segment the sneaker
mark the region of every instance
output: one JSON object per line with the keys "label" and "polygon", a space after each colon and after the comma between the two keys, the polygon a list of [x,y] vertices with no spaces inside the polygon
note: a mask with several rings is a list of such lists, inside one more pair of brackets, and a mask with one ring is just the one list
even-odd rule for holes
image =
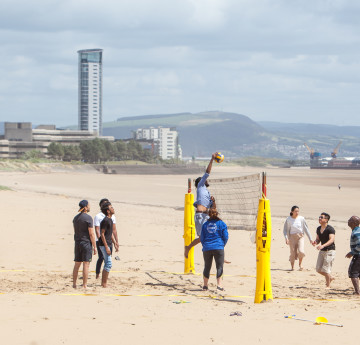
{"label": "sneaker", "polygon": [[208,286],[203,286],[203,288],[201,288],[205,291],[208,290]]}

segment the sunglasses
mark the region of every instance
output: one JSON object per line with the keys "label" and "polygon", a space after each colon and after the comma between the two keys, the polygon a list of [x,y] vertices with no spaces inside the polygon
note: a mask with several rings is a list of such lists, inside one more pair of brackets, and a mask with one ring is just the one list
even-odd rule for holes
{"label": "sunglasses", "polygon": [[326,219],[326,217],[320,216],[319,215],[319,219]]}

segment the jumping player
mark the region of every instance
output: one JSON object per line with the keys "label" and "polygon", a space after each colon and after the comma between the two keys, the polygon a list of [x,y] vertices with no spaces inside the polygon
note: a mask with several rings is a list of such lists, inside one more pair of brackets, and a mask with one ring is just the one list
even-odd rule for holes
{"label": "jumping player", "polygon": [[191,248],[200,243],[200,237],[203,224],[207,221],[209,217],[208,212],[211,206],[215,206],[215,201],[214,197],[211,197],[210,193],[207,188],[209,184],[207,180],[210,174],[212,166],[213,161],[218,153],[213,153],[205,173],[202,177],[198,177],[195,181],[195,186],[197,189],[197,197],[194,203],[195,211],[195,223],[196,233],[198,237],[191,242],[189,246],[185,246],[185,250],[184,254],[187,259],[188,255]]}

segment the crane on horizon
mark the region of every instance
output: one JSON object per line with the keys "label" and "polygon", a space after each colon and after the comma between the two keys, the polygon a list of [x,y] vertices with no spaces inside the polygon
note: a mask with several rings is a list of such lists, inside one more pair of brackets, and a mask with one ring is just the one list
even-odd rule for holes
{"label": "crane on horizon", "polygon": [[311,148],[305,143],[304,142],[305,147],[306,147],[310,154],[310,158],[313,159],[314,157],[314,152],[315,152],[313,148]]}
{"label": "crane on horizon", "polygon": [[332,158],[336,158],[337,156],[338,151],[340,146],[342,142],[341,140],[332,152],[331,151],[331,156]]}

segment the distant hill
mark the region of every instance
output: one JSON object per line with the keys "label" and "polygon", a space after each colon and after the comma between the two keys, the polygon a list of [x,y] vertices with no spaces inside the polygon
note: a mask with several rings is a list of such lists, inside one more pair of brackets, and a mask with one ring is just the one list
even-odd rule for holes
{"label": "distant hill", "polygon": [[244,144],[251,144],[271,141],[271,134],[258,124],[245,115],[215,111],[193,114],[187,113],[164,115],[157,115],[141,116],[121,118],[114,122],[103,124],[103,135],[111,135],[118,139],[129,138],[132,131],[142,127],[157,126],[165,126],[176,127],[179,132],[180,142],[185,156],[204,156],[209,155],[216,150],[220,150],[228,155],[238,155]]}
{"label": "distant hill", "polygon": [[[183,156],[193,156],[202,157],[209,156],[213,151],[220,150],[227,155],[236,157],[253,156],[298,159],[308,159],[309,155],[304,145],[304,141],[311,147],[320,152],[325,156],[329,156],[341,139],[342,143],[339,152],[339,156],[355,156],[360,157],[360,126],[339,126],[322,124],[284,123],[269,121],[255,122],[245,115],[233,113],[216,111],[210,111],[193,114],[188,112],[162,115],[147,115],[119,118],[115,121],[103,123],[103,135],[111,135],[118,139],[127,139],[132,137],[132,131],[141,128],[146,128],[153,126],[176,127],[180,135],[180,141],[183,151]],[[77,128],[73,125],[72,129]]]}
{"label": "distant hill", "polygon": [[257,123],[265,129],[274,133],[277,133],[281,135],[287,133],[292,135],[305,134],[309,136],[327,136],[342,137],[346,136],[355,137],[360,137],[360,126],[342,126],[322,124],[293,123],[283,123],[267,121],[261,121]]}

